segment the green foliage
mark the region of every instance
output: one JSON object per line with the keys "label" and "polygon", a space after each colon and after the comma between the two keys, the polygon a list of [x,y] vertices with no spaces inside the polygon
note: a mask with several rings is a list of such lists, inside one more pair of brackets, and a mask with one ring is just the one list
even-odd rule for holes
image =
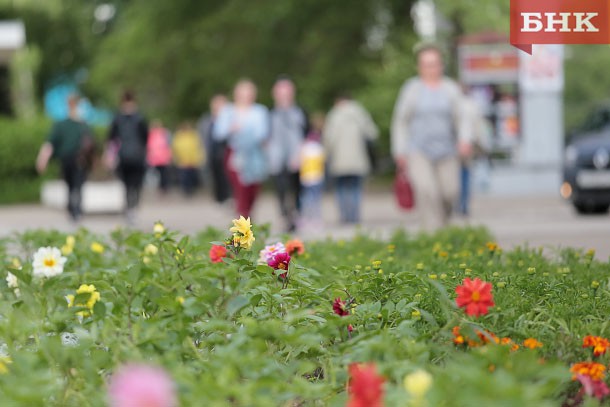
{"label": "green foliage", "polygon": [[[353,362],[375,362],[386,380],[386,405],[403,405],[410,400],[401,382],[407,374],[422,368],[433,374],[433,382],[426,401],[433,406],[559,406],[578,390],[568,371],[570,364],[591,358],[590,350],[580,347],[584,334],[609,335],[610,271],[608,264],[593,260],[593,254],[564,249],[548,259],[540,249],[523,247],[506,253],[485,244],[492,238],[482,229],[449,229],[434,235],[410,236],[401,231],[385,242],[358,236],[351,240],[309,242],[305,254],[293,257],[286,287],[267,265],[257,265],[258,251],[264,246],[265,234],[255,227],[256,243],[252,252],[242,251],[235,258],[213,265],[208,258],[209,242],[222,240],[226,234],[211,230],[192,237],[182,237],[170,230],[158,235],[117,229],[108,236],[98,236],[80,229],[62,275],[46,279],[32,278],[31,258],[38,246],[66,246],[66,235],[53,231],[30,231],[0,243],[0,253],[5,253],[0,282],[0,345],[12,359],[6,374],[0,374],[0,396],[6,406],[104,406],[105,381],[119,365],[133,360],[164,366],[177,382],[182,406],[344,406],[346,398],[347,366]],[[467,275],[492,282],[496,306],[485,316],[473,320],[454,306],[454,289]],[[544,343],[543,349],[510,351],[510,347],[492,344],[470,350],[452,344],[452,327],[459,325],[467,332],[474,328],[488,330],[517,344],[532,336]],[[82,307],[69,307],[65,298],[83,284],[93,284],[102,296],[90,316],[78,317]],[[332,312],[333,299],[354,300],[350,316],[340,317]],[[19,278],[19,296],[3,281],[8,270]],[[91,250],[94,241],[105,246],[102,254]],[[22,267],[15,267],[13,257],[21,261]],[[87,301],[77,295],[75,303]]]}
{"label": "green foliage", "polygon": [[[0,188],[3,192],[0,198],[0,203],[28,202],[38,200],[41,182],[44,178],[39,177],[35,169],[35,160],[39,149],[48,134],[50,123],[46,120],[39,118],[28,121],[18,121],[0,117]],[[46,177],[57,175],[57,169],[53,168]]]}

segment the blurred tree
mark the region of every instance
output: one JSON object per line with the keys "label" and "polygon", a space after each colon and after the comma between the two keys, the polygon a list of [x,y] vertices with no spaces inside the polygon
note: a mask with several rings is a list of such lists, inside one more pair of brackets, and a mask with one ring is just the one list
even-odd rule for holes
{"label": "blurred tree", "polygon": [[308,110],[327,109],[337,91],[348,90],[354,93],[369,87],[372,82],[384,83],[381,79],[386,61],[384,50],[413,36],[409,17],[410,1],[388,0],[348,0],[299,2],[295,0],[246,2],[237,0],[178,0],[171,2],[160,0],[134,0],[125,4],[111,33],[105,38],[92,66],[91,88],[103,91],[106,98],[114,102],[123,86],[136,89],[144,106],[149,112],[175,120],[184,116],[196,117],[207,108],[207,101],[215,91],[229,92],[234,82],[241,76],[250,77],[259,84],[260,100],[270,103],[270,86],[278,75],[284,73],[293,77],[299,89],[299,100]]}

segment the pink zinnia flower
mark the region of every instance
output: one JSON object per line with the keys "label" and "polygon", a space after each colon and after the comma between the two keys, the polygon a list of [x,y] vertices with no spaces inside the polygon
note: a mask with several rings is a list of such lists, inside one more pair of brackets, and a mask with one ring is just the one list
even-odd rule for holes
{"label": "pink zinnia flower", "polygon": [[279,242],[272,245],[268,245],[263,249],[259,252],[259,262],[263,264],[267,264],[276,254],[286,252],[286,249],[283,243]]}
{"label": "pink zinnia flower", "polygon": [[276,253],[267,263],[267,264],[275,270],[280,270],[281,272],[279,276],[282,278],[286,278],[288,271],[289,264],[291,259],[290,255],[285,252]]}
{"label": "pink zinnia flower", "polygon": [[161,368],[144,365],[134,365],[122,366],[111,378],[108,391],[110,403],[111,407],[177,407],[177,398],[175,392],[175,386],[172,380],[166,372]]}
{"label": "pink zinnia flower", "polygon": [[577,380],[581,383],[583,387],[582,389],[587,395],[598,398],[601,402],[602,399],[610,394],[610,390],[606,384],[603,380],[594,380],[588,375],[577,374],[576,376]]}

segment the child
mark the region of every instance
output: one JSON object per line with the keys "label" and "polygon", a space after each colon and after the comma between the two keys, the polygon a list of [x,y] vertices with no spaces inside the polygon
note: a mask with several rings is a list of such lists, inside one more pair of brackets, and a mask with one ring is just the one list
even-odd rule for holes
{"label": "child", "polygon": [[186,196],[190,197],[193,195],[195,188],[198,183],[198,173],[205,160],[205,154],[198,134],[190,123],[185,123],[180,126],[174,137],[173,143],[174,161],[180,173],[180,178],[183,190]]}
{"label": "child", "polygon": [[321,206],[325,169],[325,157],[324,148],[321,142],[321,132],[324,122],[324,116],[320,113],[312,114],[311,125],[311,130],[302,146],[301,151],[300,181],[302,186],[301,193],[302,215],[303,226],[309,225],[314,227],[321,226],[322,220],[322,211]]}
{"label": "child", "polygon": [[168,130],[164,128],[160,120],[154,120],[150,129],[147,145],[147,161],[149,166],[157,170],[159,175],[159,188],[162,194],[167,193],[169,186],[169,168],[172,158],[172,154],[170,142],[170,135]]}

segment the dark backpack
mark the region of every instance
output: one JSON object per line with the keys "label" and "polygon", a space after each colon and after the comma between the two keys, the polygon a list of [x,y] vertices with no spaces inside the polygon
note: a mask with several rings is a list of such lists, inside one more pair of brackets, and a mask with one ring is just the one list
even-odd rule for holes
{"label": "dark backpack", "polygon": [[145,137],[142,137],[141,133],[142,129],[142,119],[137,115],[122,115],[117,118],[117,124],[118,138],[120,142],[120,146],[118,156],[121,163],[131,165],[144,165],[146,158],[146,148]]}

